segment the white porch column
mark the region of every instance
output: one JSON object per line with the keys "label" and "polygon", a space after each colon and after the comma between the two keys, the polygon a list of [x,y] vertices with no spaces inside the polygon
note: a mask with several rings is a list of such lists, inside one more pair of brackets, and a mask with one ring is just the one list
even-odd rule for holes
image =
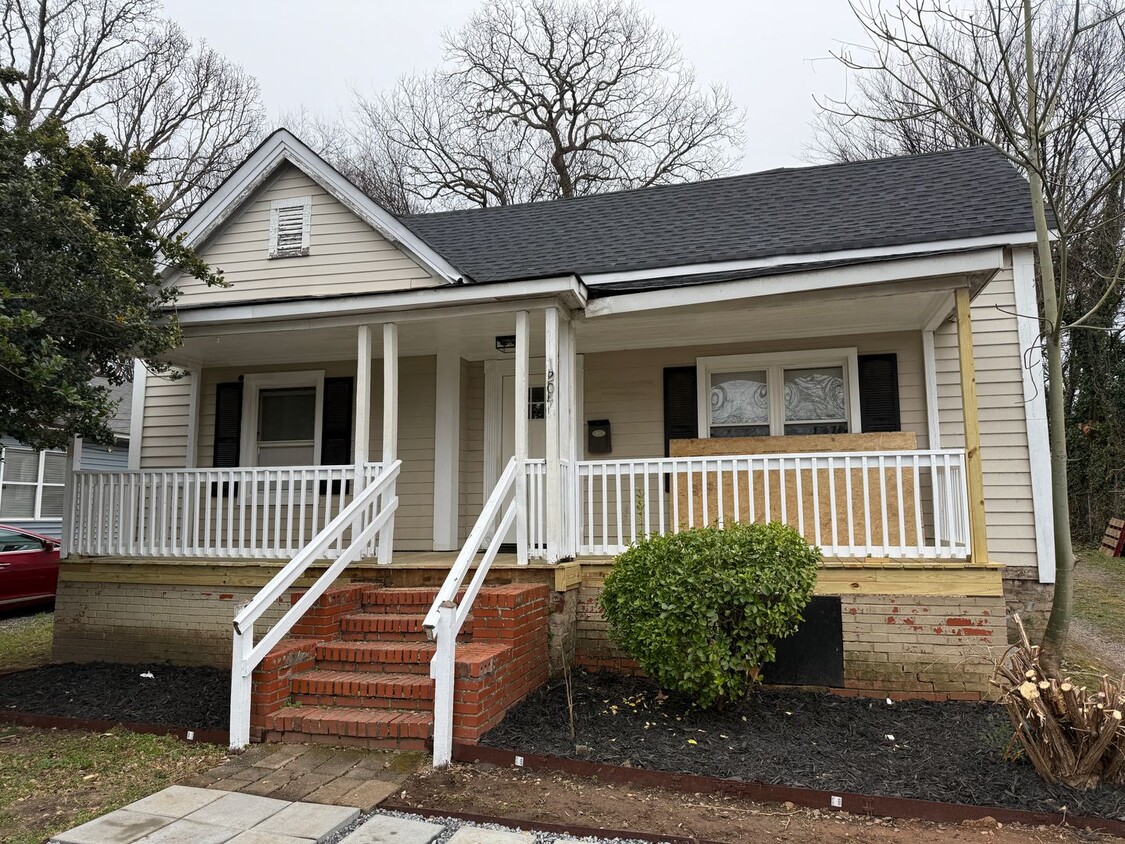
{"label": "white porch column", "polygon": [[130,447],[128,459],[128,469],[133,470],[141,469],[141,456],[145,410],[145,399],[148,371],[143,361],[135,359],[132,387],[130,426]]}
{"label": "white porch column", "polygon": [[553,563],[562,558],[563,512],[560,441],[561,390],[565,382],[560,365],[560,322],[558,309],[553,306],[545,309],[545,518],[546,561]]}
{"label": "white porch column", "polygon": [[936,357],[934,331],[926,328],[922,333],[924,377],[928,440],[928,449],[941,449],[941,436],[936,369]]}
{"label": "white porch column", "polygon": [[[385,466],[391,464],[397,457],[398,433],[398,338],[397,324],[388,323],[383,325],[383,434],[382,461]],[[383,535],[391,539],[386,542],[380,541],[378,549],[378,561],[381,565],[391,562],[394,531],[394,515],[388,521]],[[397,484],[392,484],[385,496],[395,498]]]}
{"label": "white porch column", "polygon": [[437,551],[459,550],[459,473],[461,358],[456,349],[443,345],[438,348],[436,363],[434,474],[433,548]]}
{"label": "white porch column", "polygon": [[66,452],[64,467],[63,509],[62,514],[59,552],[60,558],[68,557],[72,549],[75,521],[75,510],[76,480],[73,472],[81,469],[82,437],[72,437]]}
{"label": "white porch column", "polygon": [[188,370],[188,376],[190,380],[188,410],[186,451],[184,467],[190,469],[196,468],[198,461],[198,442],[200,403],[202,372],[201,368],[197,367]]}
{"label": "white porch column", "polygon": [[562,432],[565,459],[569,460],[570,470],[569,477],[564,485],[565,503],[569,517],[566,527],[566,557],[571,558],[576,557],[579,543],[580,517],[578,506],[578,463],[582,456],[581,435],[582,422],[580,416],[579,380],[576,329],[573,321],[568,319],[565,332],[566,348],[564,360],[568,362],[566,392],[562,395],[565,406]]}
{"label": "white porch column", "polygon": [[516,529],[517,563],[523,565],[528,563],[528,529],[526,463],[528,455],[528,401],[529,379],[529,311],[517,311],[516,318],[515,377],[514,392],[514,455],[518,467],[514,487],[516,506]]}
{"label": "white porch column", "polygon": [[353,436],[353,458],[356,469],[356,486],[361,487],[365,464],[370,461],[371,372],[372,352],[372,333],[370,325],[360,325],[357,332],[357,356],[356,387]]}

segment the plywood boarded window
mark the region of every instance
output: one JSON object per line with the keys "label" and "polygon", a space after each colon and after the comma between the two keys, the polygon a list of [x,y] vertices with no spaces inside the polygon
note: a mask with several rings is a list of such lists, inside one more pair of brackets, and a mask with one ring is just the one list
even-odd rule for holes
{"label": "plywood boarded window", "polygon": [[269,258],[278,258],[304,256],[309,254],[311,218],[311,196],[273,200],[271,204]]}

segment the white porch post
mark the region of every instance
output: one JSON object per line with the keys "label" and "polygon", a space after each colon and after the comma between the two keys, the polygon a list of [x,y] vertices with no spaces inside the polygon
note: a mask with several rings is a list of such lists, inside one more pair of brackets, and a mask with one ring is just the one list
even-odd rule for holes
{"label": "white porch post", "polygon": [[371,368],[372,354],[372,333],[370,325],[360,325],[357,332],[357,358],[353,456],[355,465],[357,489],[361,484],[365,465],[370,459]]}
{"label": "white porch post", "polygon": [[[382,460],[384,466],[390,465],[397,458],[398,432],[398,338],[397,324],[388,323],[383,325],[383,437]],[[394,515],[387,522],[386,527],[381,533],[378,546],[378,562],[384,565],[391,561],[394,530]],[[391,484],[384,496],[393,499],[396,495],[396,484]]]}
{"label": "white porch post", "polygon": [[75,524],[75,511],[76,479],[74,473],[81,469],[82,437],[72,437],[65,456],[64,473],[65,485],[63,491],[63,508],[61,526],[59,554],[60,558],[68,557],[72,549]]}
{"label": "white porch post", "polygon": [[528,456],[528,401],[529,379],[529,312],[525,310],[516,313],[515,381],[514,390],[514,453],[518,467],[515,482],[517,563],[523,565],[529,563],[526,464]]}
{"label": "white porch post", "polygon": [[459,454],[461,363],[460,354],[453,348],[441,344],[438,349],[436,363],[434,478],[433,547],[435,551],[459,550]]}
{"label": "white porch post", "polygon": [[130,447],[128,459],[128,469],[137,470],[141,468],[141,456],[145,411],[145,400],[148,372],[147,368],[143,361],[135,358],[132,388],[130,424]]}
{"label": "white porch post", "polygon": [[562,489],[560,445],[560,391],[564,380],[560,364],[560,323],[558,309],[552,306],[545,309],[545,500],[545,519],[546,561],[552,563],[562,558],[561,543],[563,531]]}
{"label": "white porch post", "polygon": [[565,359],[568,363],[565,398],[566,408],[563,431],[564,452],[570,466],[569,477],[564,489],[565,501],[569,518],[567,523],[566,556],[571,558],[576,557],[579,543],[580,517],[578,505],[578,465],[581,455],[581,430],[578,367],[576,327],[572,320],[568,320],[566,327],[566,352]]}

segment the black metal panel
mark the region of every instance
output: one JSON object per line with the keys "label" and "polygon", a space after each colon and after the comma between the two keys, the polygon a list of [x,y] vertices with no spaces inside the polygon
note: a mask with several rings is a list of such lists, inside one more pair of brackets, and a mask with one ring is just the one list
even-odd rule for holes
{"label": "black metal panel", "polygon": [[844,667],[841,601],[839,597],[815,596],[804,609],[804,621],[794,635],[778,642],[776,662],[763,667],[764,683],[778,685],[800,685],[844,687]]}

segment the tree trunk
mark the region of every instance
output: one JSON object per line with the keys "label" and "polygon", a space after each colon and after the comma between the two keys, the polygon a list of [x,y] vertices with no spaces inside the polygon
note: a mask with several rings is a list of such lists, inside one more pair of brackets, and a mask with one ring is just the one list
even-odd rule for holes
{"label": "tree trunk", "polygon": [[1023,1],[1025,65],[1027,84],[1027,118],[1030,167],[1028,173],[1043,296],[1048,385],[1047,399],[1051,465],[1052,513],[1054,525],[1055,585],[1051,611],[1041,646],[1040,663],[1049,674],[1057,676],[1068,636],[1073,602],[1072,574],[1074,561],[1069,516],[1064,388],[1062,375],[1061,324],[1060,306],[1043,193],[1041,143],[1042,128],[1039,121],[1033,34],[1032,0]]}

